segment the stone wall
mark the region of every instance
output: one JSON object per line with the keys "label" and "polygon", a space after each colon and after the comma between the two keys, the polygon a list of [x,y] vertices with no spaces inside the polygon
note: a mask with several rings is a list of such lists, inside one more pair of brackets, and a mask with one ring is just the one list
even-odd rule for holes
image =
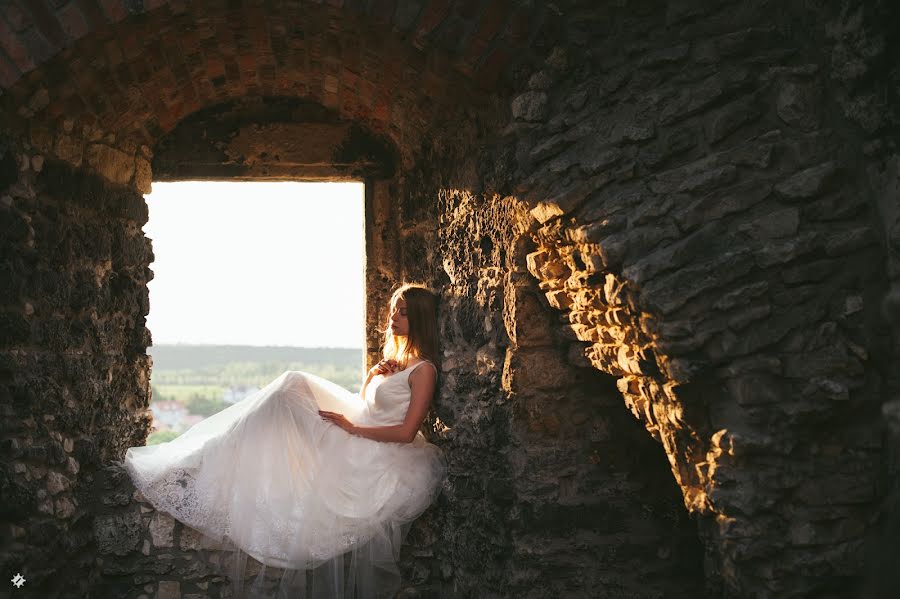
{"label": "stone wall", "polygon": [[[139,229],[147,214],[139,195],[151,182],[150,160],[197,111],[252,98],[283,96],[320,104],[343,123],[356,122],[396,147],[396,172],[367,181],[367,321],[381,325],[386,296],[399,280],[420,279],[441,291],[441,390],[425,428],[450,458],[451,471],[437,504],[417,523],[401,556],[407,596],[700,596],[747,597],[794,596],[843,597],[889,589],[897,536],[875,534],[882,522],[896,530],[898,436],[887,436],[883,416],[897,414],[897,299],[885,293],[898,283],[897,41],[887,34],[898,10],[881,1],[845,0],[835,3],[650,0],[605,3],[572,0],[497,11],[486,4],[425,2],[413,16],[372,3],[301,9],[274,1],[271,15],[257,7],[223,8],[206,22],[178,1],[132,19],[118,2],[115,22],[50,58],[15,54],[15,85],[0,97],[0,123],[15,136],[0,163],[2,276],[0,398],[3,414],[3,564],[14,570],[27,563],[35,596],[81,596],[90,588],[109,596],[228,596],[228,585],[202,567],[187,532],[141,504],[114,462],[147,435],[146,283],[152,254]],[[20,19],[0,35],[4,48],[52,34],[47,21]],[[234,164],[225,149],[222,170],[253,178],[269,173],[259,135],[252,139],[253,164]]]}
{"label": "stone wall", "polygon": [[147,282],[153,274],[147,269],[153,254],[139,227],[148,219],[142,195],[32,153],[16,153],[7,148],[2,158],[4,178],[0,183],[0,262],[2,286],[0,337],[0,400],[3,458],[0,464],[1,507],[4,524],[0,562],[6,570],[32,578],[31,596],[46,596],[74,587],[79,595],[91,585],[93,561],[93,520],[99,503],[95,485],[99,470],[130,446],[142,443],[150,428],[150,415],[142,413],[149,403],[149,359],[144,353],[150,337],[144,325],[148,307]]}
{"label": "stone wall", "polygon": [[[116,465],[109,465],[99,473],[95,490],[102,506],[94,512],[93,529],[96,550],[95,565],[95,578],[89,586],[90,592],[103,597],[116,597],[138,599],[181,599],[228,598],[233,596],[230,583],[217,566],[222,557],[222,553],[201,548],[201,538],[199,533],[175,520],[167,514],[156,511],[133,487],[124,469]],[[250,566],[247,576],[258,574],[258,570]],[[82,596],[78,593],[70,593],[71,597]]]}
{"label": "stone wall", "polygon": [[766,3],[651,3],[583,12],[568,36],[569,44],[556,48],[543,63],[521,77],[522,89],[510,104],[513,117],[492,176],[527,201],[540,225],[528,265],[550,304],[567,316],[561,331],[589,344],[584,354],[573,350],[572,363],[587,361],[614,377],[627,406],[664,448],[689,510],[698,515],[706,553],[707,592],[732,596],[845,596],[860,587],[867,533],[884,496],[887,478],[880,404],[897,393],[896,354],[880,310],[886,288],[883,219],[895,200],[875,194],[865,168],[885,159],[890,119],[872,78],[846,92],[834,71],[862,77],[869,63],[879,64],[885,38],[872,24],[878,14],[850,2],[813,18],[807,11],[790,6],[774,13]]}

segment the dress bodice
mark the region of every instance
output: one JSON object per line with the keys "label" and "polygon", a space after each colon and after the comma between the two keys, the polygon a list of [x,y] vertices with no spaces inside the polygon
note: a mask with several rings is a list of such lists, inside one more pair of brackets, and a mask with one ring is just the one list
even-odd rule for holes
{"label": "dress bodice", "polygon": [[384,425],[392,425],[402,423],[406,415],[411,397],[411,390],[409,384],[409,374],[424,363],[432,364],[426,360],[424,360],[402,370],[387,376],[381,375],[374,376],[366,388],[365,399],[371,424]]}

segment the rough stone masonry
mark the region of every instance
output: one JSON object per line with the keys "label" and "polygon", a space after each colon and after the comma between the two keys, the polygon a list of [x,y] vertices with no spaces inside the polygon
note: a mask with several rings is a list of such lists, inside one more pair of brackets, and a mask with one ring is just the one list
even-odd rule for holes
{"label": "rough stone masonry", "polygon": [[144,503],[118,465],[127,447],[143,443],[151,427],[147,317],[152,248],[141,229],[148,217],[143,195],[159,179],[357,179],[366,182],[367,320],[372,332],[393,284],[418,278],[441,291],[442,380],[426,432],[448,454],[451,470],[436,504],[415,524],[403,552],[404,597],[888,597],[900,587],[900,377],[900,154],[898,150],[898,7],[888,1],[564,0],[552,3],[479,0],[363,1],[64,1],[3,3],[0,19],[0,528],[3,571],[25,575],[22,597],[230,597],[231,585],[213,568],[221,556],[200,549],[195,533]]}

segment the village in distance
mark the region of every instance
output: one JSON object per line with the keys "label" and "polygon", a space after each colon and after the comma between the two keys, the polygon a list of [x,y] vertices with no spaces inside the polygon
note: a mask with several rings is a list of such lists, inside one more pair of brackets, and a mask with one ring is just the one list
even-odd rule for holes
{"label": "village in distance", "polygon": [[147,440],[147,446],[172,440],[195,424],[237,402],[247,398],[287,370],[303,370],[327,379],[355,393],[359,391],[363,368],[363,350],[359,348],[313,348],[276,346],[270,347],[227,345],[161,344],[147,348],[152,359],[150,408],[153,415],[153,429]]}

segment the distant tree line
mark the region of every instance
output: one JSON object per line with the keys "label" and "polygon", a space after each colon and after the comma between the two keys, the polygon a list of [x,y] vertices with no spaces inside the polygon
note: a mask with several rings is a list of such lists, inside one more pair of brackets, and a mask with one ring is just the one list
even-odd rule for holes
{"label": "distant tree line", "polygon": [[[225,390],[230,388],[263,387],[287,370],[299,370],[312,373],[335,383],[352,392],[358,392],[363,374],[363,349],[229,346],[197,345],[156,345],[147,349],[153,360],[151,375],[151,397],[153,402],[175,401],[183,405],[190,414],[208,417],[220,411],[229,405],[224,399]],[[148,439],[148,445],[169,441],[180,434],[172,431],[155,431]]]}

